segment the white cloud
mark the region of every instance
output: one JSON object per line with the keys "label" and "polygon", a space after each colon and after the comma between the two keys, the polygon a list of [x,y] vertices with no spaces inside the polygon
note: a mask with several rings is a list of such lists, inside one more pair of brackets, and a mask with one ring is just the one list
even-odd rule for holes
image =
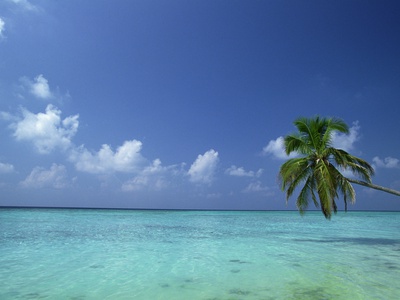
{"label": "white cloud", "polygon": [[20,78],[21,83],[22,81],[23,86],[29,89],[29,92],[39,99],[47,100],[53,98],[53,93],[51,92],[49,84],[47,79],[41,74],[36,77],[35,77],[33,81],[26,77],[24,77]]}
{"label": "white cloud", "polygon": [[45,78],[44,78],[42,74],[41,74],[35,78],[33,83],[31,87],[31,93],[37,97],[39,98],[46,99],[51,98],[52,96],[48,82],[49,81]]}
{"label": "white cloud", "polygon": [[387,157],[383,159],[380,158],[376,156],[376,157],[373,158],[373,167],[376,168],[400,168],[400,160],[396,158],[391,157]]}
{"label": "white cloud", "polygon": [[344,177],[349,178],[357,179],[357,175],[354,173],[349,169],[345,169],[339,166],[337,166],[339,171],[340,171],[340,172]]}
{"label": "white cloud", "polygon": [[74,162],[77,170],[94,174],[103,174],[117,172],[133,172],[137,171],[144,161],[144,159],[140,153],[142,146],[142,142],[135,140],[131,140],[129,141],[125,141],[122,146],[118,147],[115,152],[112,149],[108,144],[104,144],[98,152],[91,152],[82,146],[72,150],[70,156],[70,160]]}
{"label": "white cloud", "polygon": [[147,187],[156,190],[160,190],[168,187],[170,183],[168,178],[179,173],[176,166],[172,166],[164,167],[159,159],[155,159],[151,165],[143,169],[140,174],[136,176],[122,185],[122,191],[132,191],[141,190]]}
{"label": "white cloud", "polygon": [[212,149],[202,155],[198,155],[197,159],[194,162],[189,169],[188,173],[191,182],[200,183],[211,183],[213,179],[219,159],[217,154],[219,153]]}
{"label": "white cloud", "polygon": [[67,179],[67,172],[65,166],[61,165],[54,164],[47,170],[40,167],[35,167],[30,174],[25,180],[21,182],[21,185],[26,188],[40,188],[49,187],[53,188],[58,189],[64,188],[68,186]]}
{"label": "white cloud", "polygon": [[260,181],[256,181],[249,184],[243,191],[245,193],[252,193],[256,192],[258,193],[260,192],[265,193],[269,191],[269,188],[265,186],[262,186],[261,182]]}
{"label": "white cloud", "polygon": [[5,38],[4,32],[5,30],[5,23],[3,19],[1,17],[0,20],[0,40],[4,38]]}
{"label": "white cloud", "polygon": [[61,111],[51,105],[47,105],[45,113],[41,113],[35,114],[25,109],[22,109],[22,118],[12,123],[10,127],[15,130],[14,133],[14,137],[19,141],[28,141],[32,142],[38,151],[43,154],[49,153],[56,148],[64,150],[68,149],[71,145],[71,139],[76,134],[79,124],[78,115],[70,116],[61,121]]}
{"label": "white cloud", "polygon": [[1,163],[0,161],[0,173],[10,173],[14,171],[14,166],[11,164],[5,163]]}
{"label": "white cloud", "polygon": [[360,127],[358,123],[358,121],[357,121],[353,123],[352,127],[349,128],[349,134],[345,134],[336,132],[333,132],[332,137],[332,139],[333,147],[344,150],[345,151],[350,151],[354,149],[354,143],[359,140],[359,133]]}
{"label": "white cloud", "polygon": [[0,111],[0,119],[6,121],[14,122],[20,120],[17,117],[8,112]]}
{"label": "white cloud", "polygon": [[39,9],[38,7],[32,4],[27,0],[10,0],[8,1],[12,2],[20,7],[21,9],[29,11],[38,11]]}
{"label": "white cloud", "polygon": [[121,186],[122,191],[128,192],[131,191],[135,191],[140,190],[149,185],[149,178],[146,176],[137,176],[123,183],[122,188]]}
{"label": "white cloud", "polygon": [[239,168],[234,165],[230,166],[225,172],[227,174],[232,176],[245,177],[260,177],[262,174],[263,170],[261,169],[260,168],[257,172],[251,171],[245,171],[243,167],[239,167]]}
{"label": "white cloud", "polygon": [[297,155],[296,153],[292,153],[288,156],[285,151],[284,144],[284,137],[281,136],[274,140],[269,141],[268,145],[263,148],[263,154],[267,155],[271,155],[279,159],[286,159],[296,157]]}

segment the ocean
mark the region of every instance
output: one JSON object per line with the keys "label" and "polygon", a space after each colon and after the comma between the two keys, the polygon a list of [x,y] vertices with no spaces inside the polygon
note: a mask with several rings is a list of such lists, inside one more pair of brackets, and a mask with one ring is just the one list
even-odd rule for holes
{"label": "ocean", "polygon": [[0,299],[136,299],[140,300],[169,299],[207,300],[248,299],[400,299],[400,212],[339,212],[328,222],[320,212],[309,212],[302,216],[292,211],[186,211],[66,209],[21,209],[1,208],[0,213]]}

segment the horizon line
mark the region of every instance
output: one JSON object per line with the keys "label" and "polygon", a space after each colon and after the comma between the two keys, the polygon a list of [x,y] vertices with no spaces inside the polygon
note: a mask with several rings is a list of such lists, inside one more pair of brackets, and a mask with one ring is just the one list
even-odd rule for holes
{"label": "horizon line", "polygon": [[[0,205],[0,209],[69,209],[74,210],[72,209],[80,210],[78,209],[87,210],[121,210],[144,211],[218,211],[222,212],[224,211],[241,212],[239,211],[248,212],[298,212],[298,210],[288,209],[287,210],[283,209],[212,209],[190,208],[134,208],[112,207],[88,207],[70,206],[72,207],[64,206],[16,206]],[[400,210],[365,210],[338,210],[338,212],[400,212]],[[318,212],[321,210],[315,209],[310,209],[305,212]]]}

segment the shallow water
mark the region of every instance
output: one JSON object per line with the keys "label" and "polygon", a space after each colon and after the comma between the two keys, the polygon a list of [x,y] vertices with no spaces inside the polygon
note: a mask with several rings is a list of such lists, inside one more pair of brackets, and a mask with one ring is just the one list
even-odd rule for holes
{"label": "shallow water", "polygon": [[320,213],[311,212],[302,217],[296,212],[139,211],[118,210],[41,209],[0,209],[0,299],[216,299],[400,299],[400,213],[382,212],[340,212],[328,222]]}

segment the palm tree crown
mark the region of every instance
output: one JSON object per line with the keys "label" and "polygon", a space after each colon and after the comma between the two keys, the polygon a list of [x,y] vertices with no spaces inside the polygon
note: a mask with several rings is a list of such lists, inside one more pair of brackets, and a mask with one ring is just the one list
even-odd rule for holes
{"label": "palm tree crown", "polygon": [[301,214],[305,212],[311,198],[316,207],[320,207],[324,215],[327,219],[331,219],[332,211],[337,212],[337,206],[335,200],[341,193],[347,210],[347,201],[355,202],[355,192],[351,184],[351,180],[343,176],[340,170],[348,170],[360,177],[364,182],[371,183],[371,177],[374,173],[373,168],[365,161],[352,155],[341,149],[337,149],[332,146],[333,133],[338,132],[347,134],[349,131],[348,127],[342,120],[335,118],[322,118],[318,116],[313,118],[298,118],[294,123],[299,131],[284,138],[284,145],[287,156],[293,152],[299,153],[299,157],[290,159],[281,166],[279,174],[283,190],[286,190],[286,195],[287,201],[302,182],[304,184],[299,193],[296,204]]}

